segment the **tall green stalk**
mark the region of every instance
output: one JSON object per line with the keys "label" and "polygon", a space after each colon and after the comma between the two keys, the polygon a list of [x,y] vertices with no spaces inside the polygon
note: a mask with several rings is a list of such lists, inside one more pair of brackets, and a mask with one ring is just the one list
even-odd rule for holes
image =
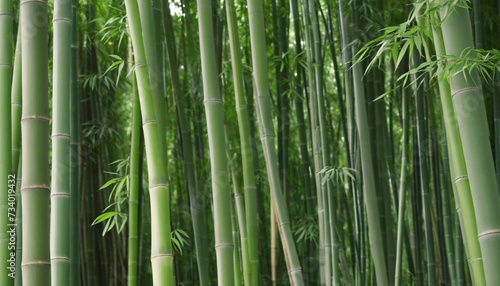
{"label": "tall green stalk", "polygon": [[[445,79],[441,77],[438,82],[446,134],[451,167],[454,175],[452,179],[457,195],[462,218],[466,244],[469,256],[469,263],[471,267],[473,280],[476,285],[483,285],[486,283],[484,274],[484,270],[481,249],[477,237],[478,233],[476,220],[467,171],[460,134],[451,95],[450,85]],[[438,60],[445,55],[445,51],[441,29],[437,24],[438,20],[437,15],[433,15],[433,36],[436,53]],[[444,73],[444,66],[439,66],[437,71],[440,76]],[[454,247],[459,247],[462,245],[457,245]]]}
{"label": "tall green stalk", "polygon": [[384,250],[384,243],[382,237],[382,231],[379,218],[381,211],[378,207],[378,201],[375,186],[375,180],[373,170],[374,165],[372,161],[370,141],[370,134],[368,128],[368,121],[366,111],[366,102],[362,77],[362,71],[359,63],[353,66],[353,74],[355,101],[356,120],[359,137],[359,141],[361,154],[361,164],[363,179],[363,187],[368,223],[369,238],[376,276],[377,285],[388,285],[387,268]]}
{"label": "tall green stalk", "polygon": [[48,9],[46,1],[37,1],[21,0],[22,52],[22,69],[23,77],[22,86],[23,102],[21,123],[23,154],[22,158],[23,176],[21,191],[23,206],[23,224],[22,228],[23,236],[23,249],[22,266],[23,284],[46,286],[50,284],[50,212],[49,208],[50,202],[49,171],[49,116],[48,83],[48,58],[47,15]]}
{"label": "tall green stalk", "polygon": [[80,209],[79,205],[80,201],[79,182],[79,108],[78,86],[77,55],[77,0],[72,0],[72,13],[71,52],[70,105],[70,191],[71,204],[70,209],[70,285],[80,285]]}
{"label": "tall green stalk", "polygon": [[406,89],[402,89],[402,115],[403,131],[402,138],[401,161],[401,168],[399,192],[398,212],[397,231],[396,265],[395,268],[395,285],[397,286],[401,285],[401,274],[403,247],[403,240],[404,222],[406,202],[406,184],[407,174],[406,170],[407,166],[407,157],[409,141],[409,113],[407,100]]}
{"label": "tall green stalk", "polygon": [[146,150],[149,178],[149,187],[151,207],[151,259],[153,271],[153,283],[155,286],[162,285],[172,285],[174,272],[173,253],[171,241],[170,212],[170,201],[166,168],[165,141],[160,139],[164,135],[161,131],[159,127],[155,109],[155,103],[151,91],[148,67],[146,59],[140,19],[139,17],[137,1],[133,0],[125,0],[130,32],[134,52],[135,68],[140,101],[142,122],[143,126]]}
{"label": "tall green stalk", "polygon": [[130,173],[129,178],[130,182],[129,207],[129,215],[128,220],[129,224],[128,243],[128,265],[127,286],[134,286],[138,285],[138,251],[139,223],[140,219],[139,214],[139,193],[142,191],[138,189],[140,185],[139,178],[140,162],[139,158],[140,144],[141,113],[138,93],[135,79],[134,78],[133,103],[133,107],[131,139],[130,164]]}
{"label": "tall green stalk", "polygon": [[[413,75],[412,81],[415,81],[415,97],[416,118],[417,122],[416,126],[417,136],[418,156],[420,172],[420,183],[422,200],[425,240],[425,245],[427,253],[427,265],[428,285],[432,286],[436,284],[436,270],[434,251],[434,244],[432,234],[432,226],[430,208],[429,181],[428,177],[427,156],[427,138],[424,125],[424,104],[423,81],[416,79],[421,77],[417,75]],[[415,67],[419,66],[418,57],[416,53],[412,55],[413,65]]]}
{"label": "tall green stalk", "polygon": [[72,30],[71,13],[71,2],[66,0],[55,0],[54,5],[54,17],[53,22],[54,38],[53,61],[53,93],[52,146],[52,174],[50,240],[51,264],[51,282],[52,286],[63,285],[68,285],[70,281],[70,235],[69,230],[70,220],[70,178],[69,174],[70,136],[70,104],[71,52],[71,34]]}
{"label": "tall green stalk", "polygon": [[16,207],[16,273],[14,285],[22,285],[21,265],[22,247],[22,207],[20,191],[21,183],[21,129],[22,103],[22,89],[21,82],[22,78],[21,71],[22,62],[21,51],[21,32],[19,28],[17,36],[12,85],[12,99],[11,104],[12,112],[11,116],[12,136],[12,168],[17,169],[16,200],[17,198]]}
{"label": "tall green stalk", "polygon": [[[309,1],[309,14],[311,19],[311,23],[314,52],[315,84],[316,89],[311,98],[315,100],[315,105],[317,109],[317,119],[319,135],[318,150],[321,157],[319,161],[319,168],[316,172],[322,171],[325,167],[330,165],[327,140],[325,104],[323,89],[323,73],[322,52],[319,24],[317,18],[317,13],[314,1]],[[322,184],[323,198],[325,213],[325,229],[330,232],[326,236],[329,241],[327,242],[330,246],[330,266],[332,270],[331,274],[332,278],[332,285],[339,285],[339,265],[336,223],[336,216],[333,204],[333,192],[330,181],[325,184]],[[321,181],[319,183],[323,180],[323,175],[320,175]]]}
{"label": "tall green stalk", "polygon": [[[500,273],[497,269],[500,264],[500,225],[500,207],[500,196],[497,183],[491,148],[489,141],[489,132],[480,80],[477,70],[473,69],[469,72],[455,74],[450,78],[451,95],[459,128],[474,207],[478,233],[478,238],[482,253],[486,281],[486,285],[500,285]],[[446,54],[459,57],[466,50],[474,47],[472,32],[468,10],[457,5],[445,19],[442,25],[443,36]],[[475,53],[469,53],[468,56],[475,57]],[[440,16],[445,17],[446,10]]]}
{"label": "tall green stalk", "polygon": [[310,129],[313,153],[314,169],[317,196],[319,229],[319,245],[320,283],[328,285],[331,284],[330,233],[329,225],[326,223],[328,210],[325,206],[326,198],[323,190],[327,187],[321,184],[321,174],[320,176],[321,166],[320,145],[318,137],[318,126],[317,107],[315,79],[315,73],[313,68],[314,64],[314,54],[312,30],[309,15],[309,5],[310,1],[304,1],[302,6],[303,10],[303,18],[305,33],[305,46],[307,62],[307,82],[309,90],[309,105]]}
{"label": "tall green stalk", "polygon": [[14,61],[14,65],[12,81],[11,100],[11,110],[12,154],[12,168],[17,170],[20,162],[21,144],[21,124],[20,124],[22,113],[22,56],[21,45],[22,39],[20,25],[19,26],[16,43],[16,47]]}
{"label": "tall green stalk", "polygon": [[8,176],[13,172],[12,160],[11,117],[11,106],[10,102],[11,94],[11,87],[13,64],[12,65],[13,45],[13,1],[9,0],[2,0],[0,3],[0,38],[2,39],[0,45],[0,132],[1,136],[0,141],[0,153],[3,157],[0,161],[0,255],[0,285],[9,285],[14,281],[9,276],[10,258],[9,241],[10,237],[9,232],[9,214],[8,195],[10,182],[9,179],[16,179]]}
{"label": "tall green stalk", "polygon": [[174,102],[176,109],[178,128],[181,144],[181,152],[183,170],[186,178],[189,195],[190,205],[190,209],[194,233],[195,248],[198,266],[199,280],[201,286],[208,286],[209,280],[208,249],[207,244],[204,238],[205,230],[206,229],[204,204],[202,192],[198,186],[193,157],[193,150],[192,137],[189,128],[186,116],[185,101],[182,96],[181,83],[179,77],[179,72],[178,63],[175,46],[175,37],[171,15],[168,1],[162,1],[163,21],[166,37],[167,55],[172,86]]}
{"label": "tall green stalk", "polygon": [[[233,224],[233,239],[235,246],[233,253],[234,257],[235,281],[236,285],[241,285],[244,280],[244,285],[250,285],[250,272],[248,250],[248,236],[246,222],[245,200],[240,180],[236,175],[234,164],[232,162],[230,143],[227,133],[227,128],[225,128],[225,138],[227,147],[226,152],[233,185],[234,201],[231,205],[231,213]],[[243,279],[241,278],[240,255],[243,266]],[[235,206],[236,210],[233,210]]]}
{"label": "tall green stalk", "polygon": [[256,94],[255,98],[260,132],[266,163],[271,191],[271,203],[274,204],[276,216],[286,260],[290,281],[293,286],[300,286],[304,284],[303,279],[302,272],[291,230],[288,212],[283,195],[281,185],[278,169],[276,151],[274,143],[274,129],[271,114],[271,102],[269,92],[270,88],[269,85],[264,20],[262,0],[248,0],[248,11],[250,26],[251,45]]}
{"label": "tall green stalk", "polygon": [[248,241],[248,252],[250,265],[250,276],[249,285],[257,285],[259,281],[258,223],[256,210],[257,208],[257,201],[255,180],[254,173],[250,132],[250,123],[246,98],[244,92],[241,57],[238,30],[238,25],[233,0],[226,1],[227,8],[226,8],[228,23],[233,74],[233,80],[235,88],[236,110],[238,118],[239,131],[241,146],[243,177],[243,185],[245,200],[246,222]]}
{"label": "tall green stalk", "polygon": [[231,216],[230,209],[231,201],[228,183],[228,177],[225,139],[224,130],[224,114],[222,101],[219,89],[219,83],[217,77],[217,69],[215,59],[214,39],[212,17],[212,8],[211,1],[207,0],[197,0],[200,46],[202,69],[205,110],[206,114],[211,166],[213,199],[214,207],[215,246],[217,257],[217,271],[218,285],[222,286],[234,284],[233,254],[233,248]]}

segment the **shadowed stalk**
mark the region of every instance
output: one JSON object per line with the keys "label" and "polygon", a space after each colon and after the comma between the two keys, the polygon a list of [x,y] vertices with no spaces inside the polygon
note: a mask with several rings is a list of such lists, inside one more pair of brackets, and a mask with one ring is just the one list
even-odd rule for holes
{"label": "shadowed stalk", "polygon": [[271,192],[271,203],[274,204],[277,224],[279,230],[291,285],[294,286],[304,286],[302,272],[294,240],[292,235],[287,207],[283,196],[278,169],[278,163],[276,151],[274,143],[274,129],[272,118],[269,80],[268,75],[267,55],[265,33],[263,7],[261,0],[248,0],[248,8],[253,66],[256,93],[255,100],[260,133],[268,175]]}
{"label": "shadowed stalk", "polygon": [[228,0],[226,3],[226,11],[227,15],[233,73],[233,80],[235,88],[236,109],[238,120],[239,131],[241,146],[243,177],[243,185],[245,201],[246,219],[246,224],[248,240],[248,254],[250,278],[246,281],[247,285],[257,285],[259,280],[258,226],[257,214],[255,211],[257,208],[257,201],[252,152],[252,146],[250,134],[250,123],[246,98],[244,92],[242,68],[238,31],[238,27],[233,0]]}
{"label": "shadowed stalk", "polygon": [[187,119],[186,112],[184,105],[186,100],[182,97],[181,82],[180,84],[178,61],[175,46],[175,37],[170,9],[168,1],[162,1],[163,21],[166,37],[166,47],[169,70],[170,71],[174,102],[176,109],[178,131],[180,136],[182,161],[183,171],[185,175],[189,194],[190,208],[194,233],[195,248],[198,266],[199,280],[201,286],[208,286],[209,281],[208,264],[208,253],[207,244],[204,240],[205,228],[206,230],[204,203],[202,192],[198,185],[193,158],[193,146],[191,134],[188,125],[189,120]]}
{"label": "shadowed stalk", "polygon": [[134,83],[133,93],[133,107],[131,139],[130,163],[129,188],[130,192],[129,197],[129,214],[128,221],[129,225],[128,242],[128,265],[127,286],[134,286],[138,285],[138,255],[139,219],[139,193],[143,190],[139,190],[140,183],[139,180],[139,172],[140,168],[139,163],[140,141],[141,115],[138,91],[135,79],[133,79]]}
{"label": "shadowed stalk", "polygon": [[80,285],[80,280],[81,269],[80,260],[80,211],[79,172],[79,107],[78,84],[77,57],[77,0],[72,0],[72,15],[71,52],[70,105],[70,167],[70,198],[71,196],[70,217],[70,285]]}
{"label": "shadowed stalk", "polygon": [[403,240],[404,224],[406,201],[406,184],[407,174],[406,170],[407,166],[407,156],[409,141],[409,115],[406,90],[403,87],[402,94],[402,117],[403,127],[401,157],[401,170],[399,190],[398,215],[397,224],[397,242],[396,253],[395,276],[395,285],[397,286],[401,285],[401,272],[403,253]]}

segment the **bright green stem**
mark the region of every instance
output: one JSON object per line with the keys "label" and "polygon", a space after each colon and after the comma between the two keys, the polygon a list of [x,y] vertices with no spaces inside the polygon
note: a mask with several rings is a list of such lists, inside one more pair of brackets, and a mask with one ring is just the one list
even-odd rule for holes
{"label": "bright green stem", "polygon": [[212,8],[211,1],[207,0],[197,0],[200,47],[202,68],[204,98],[210,154],[214,216],[215,244],[217,260],[217,277],[219,286],[234,285],[233,252],[232,226],[231,221],[230,207],[231,201],[228,183],[228,178],[224,124],[224,114],[222,101],[219,89],[219,83],[217,77],[217,69],[215,58],[214,39],[212,17]]}
{"label": "bright green stem", "polygon": [[401,285],[401,270],[403,254],[403,240],[404,224],[406,201],[406,182],[407,174],[406,170],[407,166],[407,156],[409,141],[409,116],[406,89],[402,89],[402,111],[403,133],[402,138],[401,161],[401,169],[400,178],[399,195],[398,210],[396,255],[395,276],[395,285],[397,286]]}
{"label": "bright green stem", "polygon": [[[473,69],[469,72],[459,73],[452,76],[450,81],[451,95],[462,142],[464,157],[469,180],[477,225],[478,238],[482,254],[486,281],[486,285],[500,285],[500,273],[498,269],[500,262],[500,220],[497,219],[500,215],[500,196],[497,183],[491,148],[489,141],[489,132],[480,80],[477,70]],[[457,5],[445,20],[442,26],[443,37],[446,50],[446,54],[458,57],[466,50],[474,47],[472,32],[468,10]],[[469,53],[469,57],[474,57],[475,53]]]}
{"label": "bright green stem", "polygon": [[255,99],[260,132],[268,174],[271,192],[271,203],[274,204],[277,222],[281,238],[290,280],[291,286],[300,286],[304,285],[302,272],[294,240],[293,239],[287,207],[283,196],[278,169],[278,164],[274,140],[274,128],[272,118],[272,109],[269,91],[270,89],[268,75],[267,54],[265,34],[263,6],[261,0],[248,0],[248,11],[250,26],[251,46],[256,94]]}
{"label": "bright green stem", "polygon": [[[226,153],[230,167],[232,181],[233,183],[234,200],[235,212],[233,207],[231,209],[231,213],[233,224],[233,240],[235,245],[234,256],[235,281],[236,285],[241,285],[244,280],[245,285],[250,285],[250,279],[248,249],[248,236],[246,222],[246,218],[244,196],[239,178],[236,176],[234,164],[232,164],[230,147],[226,148]],[[241,279],[240,254],[240,248],[241,250],[241,260],[243,264],[243,281]],[[227,134],[227,128],[225,134],[227,147],[230,143]],[[233,206],[233,203],[230,205]]]}
{"label": "bright green stem", "polygon": [[129,224],[128,245],[128,265],[127,286],[134,286],[138,285],[138,251],[139,223],[139,194],[141,190],[139,190],[140,183],[139,178],[140,163],[139,156],[141,142],[140,141],[141,115],[139,97],[135,80],[134,78],[133,104],[132,126],[130,160],[130,173],[129,177],[130,181],[129,208],[129,215],[128,220]]}
{"label": "bright green stem", "polygon": [[353,74],[355,101],[356,119],[359,137],[359,141],[361,154],[361,162],[363,177],[363,187],[368,223],[369,236],[376,276],[377,285],[388,285],[387,269],[384,248],[384,242],[382,238],[382,233],[379,216],[381,212],[378,207],[378,201],[375,186],[375,182],[371,152],[370,135],[368,128],[368,122],[366,108],[366,102],[364,88],[362,80],[362,70],[359,64],[353,65]]}
{"label": "bright green stem", "polygon": [[13,279],[9,276],[10,258],[9,242],[10,236],[8,232],[9,228],[9,213],[15,214],[14,211],[9,212],[8,197],[10,181],[8,176],[13,172],[12,156],[11,121],[11,105],[9,104],[11,99],[11,87],[13,64],[12,66],[13,44],[13,1],[9,0],[1,0],[0,5],[0,106],[0,153],[2,157],[0,161],[0,285],[12,285]]}
{"label": "bright green stem", "polygon": [[21,191],[23,206],[23,242],[22,272],[24,285],[50,286],[50,216],[49,141],[49,110],[48,87],[48,27],[47,23],[48,9],[46,1],[39,1],[21,0],[22,52],[22,70],[23,74],[22,89],[22,118],[21,122],[23,154],[22,158],[23,176]]}
{"label": "bright green stem", "polygon": [[226,10],[227,14],[233,72],[233,80],[235,88],[236,108],[241,146],[243,177],[246,216],[246,224],[248,240],[248,252],[250,279],[246,285],[257,285],[259,281],[259,264],[258,241],[258,220],[256,211],[257,207],[256,187],[255,183],[250,132],[250,123],[246,98],[244,91],[239,39],[235,8],[233,0],[228,0],[226,3]]}
{"label": "bright green stem", "polygon": [[131,38],[134,52],[135,70],[140,101],[142,122],[143,126],[146,149],[147,160],[149,179],[149,187],[151,207],[151,258],[153,274],[153,285],[157,286],[162,285],[172,285],[174,272],[173,254],[171,240],[170,213],[170,200],[168,186],[165,151],[166,149],[165,140],[159,139],[164,136],[159,127],[155,107],[155,101],[152,94],[142,34],[141,23],[139,16],[137,1],[133,0],[125,0]]}
{"label": "bright green stem", "polygon": [[57,0],[54,3],[54,16],[53,25],[54,29],[53,72],[52,130],[52,187],[51,193],[50,234],[51,286],[68,285],[70,273],[70,237],[69,233],[70,195],[69,157],[70,153],[70,108],[71,50],[71,1]]}
{"label": "bright green stem", "polygon": [[21,130],[22,102],[22,63],[21,42],[22,38],[21,33],[20,24],[19,27],[17,37],[14,64],[12,83],[11,98],[11,110],[12,152],[12,170],[18,170],[17,166],[20,162],[21,144]]}
{"label": "bright green stem", "polygon": [[[477,237],[478,233],[476,220],[469,181],[467,176],[467,172],[460,133],[454,111],[449,83],[442,77],[442,76],[438,81],[444,121],[447,139],[448,150],[450,158],[450,163],[454,176],[451,178],[455,186],[462,218],[465,244],[468,250],[468,258],[472,271],[472,275],[475,285],[485,285],[485,280],[483,263],[480,245]],[[438,59],[445,55],[445,52],[441,29],[437,24],[439,19],[434,17],[433,22],[433,35],[435,48]],[[444,67],[438,66],[438,75],[444,74]]]}
{"label": "bright green stem", "polygon": [[53,61],[53,107],[52,130],[52,170],[51,203],[50,244],[51,266],[51,286],[68,285],[70,281],[70,233],[69,229],[70,223],[70,160],[70,106],[71,52],[71,34],[72,30],[71,13],[71,2],[66,0],[55,0],[54,5],[54,15],[53,22],[54,38]]}

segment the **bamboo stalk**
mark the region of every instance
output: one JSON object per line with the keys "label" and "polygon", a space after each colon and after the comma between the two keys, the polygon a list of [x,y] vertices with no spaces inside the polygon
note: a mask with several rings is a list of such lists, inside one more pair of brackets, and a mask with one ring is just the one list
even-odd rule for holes
{"label": "bamboo stalk", "polygon": [[140,219],[139,214],[139,194],[141,191],[139,188],[140,184],[139,179],[139,161],[140,163],[139,157],[140,143],[141,113],[138,93],[135,80],[134,78],[133,101],[132,130],[131,138],[130,164],[129,185],[130,183],[129,205],[129,215],[128,219],[129,223],[128,246],[128,265],[127,286],[134,286],[138,285],[138,263],[139,255],[138,250],[139,243],[138,239],[139,231],[139,223]]}
{"label": "bamboo stalk", "polygon": [[70,211],[70,184],[69,177],[70,151],[70,101],[71,57],[71,34],[72,30],[71,13],[71,1],[57,0],[54,3],[54,13],[53,26],[54,31],[53,70],[53,91],[52,166],[51,209],[50,237],[51,273],[51,282],[52,286],[63,285],[68,285],[70,281],[70,223],[69,219]]}
{"label": "bamboo stalk", "polygon": [[12,61],[13,49],[13,2],[10,0],[0,1],[0,38],[2,39],[0,45],[0,144],[0,153],[3,157],[0,161],[0,254],[0,285],[10,285],[13,281],[9,274],[11,273],[10,268],[10,256],[9,243],[10,237],[9,232],[9,205],[8,196],[10,179],[16,179],[8,176],[13,173],[12,153],[12,144],[11,107],[10,103],[13,65]]}
{"label": "bamboo stalk", "polygon": [[204,95],[204,102],[207,122],[212,180],[212,187],[214,210],[215,245],[217,260],[217,271],[218,285],[234,285],[233,254],[233,248],[232,229],[230,209],[231,203],[229,188],[228,184],[229,180],[228,176],[227,167],[226,148],[224,132],[224,115],[217,74],[215,59],[214,40],[212,18],[212,8],[210,0],[197,0],[200,45]]}
{"label": "bamboo stalk", "polygon": [[173,278],[173,254],[171,240],[170,213],[169,205],[170,201],[167,176],[166,171],[166,156],[163,156],[166,148],[165,141],[160,139],[163,135],[159,127],[155,107],[155,102],[151,91],[148,67],[146,60],[144,44],[142,35],[141,22],[139,16],[137,2],[133,0],[125,1],[134,53],[135,69],[140,101],[142,122],[144,132],[149,178],[149,183],[151,210],[151,226],[152,230],[151,237],[151,260],[153,268],[153,283],[155,286],[162,285],[171,285],[174,283]]}
{"label": "bamboo stalk", "polygon": [[72,0],[71,15],[72,22],[71,45],[71,52],[70,105],[70,134],[71,138],[70,143],[70,198],[71,196],[70,217],[70,285],[79,285],[81,268],[80,261],[80,203],[79,180],[79,161],[80,157],[79,148],[79,107],[78,84],[77,57],[77,0]]}
{"label": "bamboo stalk", "polygon": [[262,0],[250,0],[248,3],[248,11],[250,26],[251,46],[254,72],[255,88],[257,92],[255,97],[261,140],[263,147],[271,190],[271,202],[275,206],[276,218],[281,238],[290,281],[293,286],[299,286],[303,285],[302,269],[301,268],[291,230],[288,212],[282,192],[281,184],[278,169],[276,151],[274,144],[274,129],[271,116],[271,104],[269,92],[269,85],[264,20]]}
{"label": "bamboo stalk", "polygon": [[242,68],[237,19],[233,0],[227,0],[226,5],[231,55],[233,71],[233,80],[235,88],[236,109],[238,120],[239,131],[241,146],[244,191],[245,203],[246,231],[248,238],[248,249],[249,271],[250,275],[249,280],[245,283],[248,285],[257,285],[259,280],[258,226],[257,215],[255,211],[257,207],[257,202],[252,153],[252,148],[250,134],[250,125],[248,108],[244,92]]}
{"label": "bamboo stalk", "polygon": [[[500,198],[491,149],[489,142],[489,132],[480,80],[477,70],[473,69],[470,73],[459,73],[450,78],[451,95],[462,142],[463,150],[475,213],[477,224],[478,238],[482,253],[486,285],[496,285],[500,283],[500,273],[495,270],[500,264],[500,233],[496,230],[500,229],[500,222],[496,218],[500,217],[500,209],[496,206],[500,205]],[[442,25],[442,30],[445,49],[448,55],[461,56],[464,50],[474,46],[469,15],[467,9],[457,6],[446,18]],[[469,57],[475,57],[474,53],[470,53]],[[441,17],[445,16],[443,11]]]}
{"label": "bamboo stalk", "polygon": [[193,147],[191,135],[188,126],[188,120],[186,116],[185,101],[182,97],[182,93],[179,76],[178,61],[175,49],[175,38],[171,14],[168,1],[162,1],[163,21],[166,37],[167,55],[172,85],[174,102],[176,110],[178,130],[181,142],[181,151],[183,171],[186,177],[190,203],[190,210],[192,219],[197,260],[199,277],[201,286],[208,285],[209,281],[208,262],[208,250],[203,238],[206,227],[204,222],[205,214],[203,197],[198,185],[193,158]]}
{"label": "bamboo stalk", "polygon": [[401,167],[399,191],[398,213],[397,228],[397,242],[396,253],[395,276],[395,285],[397,286],[401,285],[401,270],[402,264],[403,242],[404,221],[406,202],[406,181],[407,175],[406,170],[407,166],[407,156],[409,141],[409,115],[406,91],[406,89],[402,89],[402,116],[403,128],[401,156]]}
{"label": "bamboo stalk", "polygon": [[47,18],[48,7],[46,1],[37,1],[21,0],[22,51],[22,70],[23,74],[22,87],[23,101],[21,126],[22,132],[22,143],[24,147],[22,159],[23,175],[21,190],[23,206],[23,249],[22,266],[23,284],[45,286],[50,284],[50,213],[49,206],[50,202],[49,173],[49,137],[48,63]]}

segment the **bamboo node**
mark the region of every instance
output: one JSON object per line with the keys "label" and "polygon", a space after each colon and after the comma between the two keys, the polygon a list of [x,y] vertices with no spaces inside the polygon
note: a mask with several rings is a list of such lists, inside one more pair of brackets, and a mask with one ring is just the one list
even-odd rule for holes
{"label": "bamboo node", "polygon": [[9,13],[0,13],[0,16],[6,16],[13,17],[13,15]]}
{"label": "bamboo node", "polygon": [[264,140],[268,138],[274,139],[274,134],[262,134],[260,138]]}
{"label": "bamboo node", "polygon": [[22,191],[35,190],[46,190],[50,191],[50,188],[48,186],[44,185],[38,185],[34,184],[36,185],[31,185],[23,187],[21,187],[21,193]]}
{"label": "bamboo node", "polygon": [[168,187],[168,185],[166,184],[155,184],[157,185],[153,185],[149,187],[149,191],[150,190],[154,188],[161,187]]}
{"label": "bamboo node", "polygon": [[294,272],[298,272],[302,271],[301,267],[297,268],[293,268],[288,271],[289,275],[290,274]]}
{"label": "bamboo node", "polygon": [[27,116],[22,118],[21,121],[21,122],[25,120],[35,120],[50,121],[50,119],[48,117],[39,115],[33,115],[31,116]]}
{"label": "bamboo node", "polygon": [[481,88],[473,87],[467,87],[469,88],[464,88],[459,90],[455,92],[451,95],[452,98],[456,95],[462,92],[468,91],[471,90],[476,90],[480,91],[482,90]]}
{"label": "bamboo node", "polygon": [[13,101],[12,100],[11,105],[17,105],[21,106],[23,105],[19,102]]}
{"label": "bamboo node", "polygon": [[143,127],[149,124],[157,124],[157,121],[155,120],[151,120],[144,122],[142,125]]}
{"label": "bamboo node", "polygon": [[283,222],[279,224],[281,225],[279,226],[290,225],[290,222]]}
{"label": "bamboo node", "polygon": [[216,244],[215,247],[215,249],[222,248],[227,248],[225,247],[234,248],[234,244],[230,243],[219,243],[221,244]]}
{"label": "bamboo node", "polygon": [[216,98],[212,99],[205,99],[203,102],[204,104],[209,103],[221,103],[223,102],[222,99]]}
{"label": "bamboo node", "polygon": [[500,234],[500,229],[496,229],[498,230],[494,230],[486,231],[480,234],[478,234],[478,239],[484,236],[486,236],[496,234]]}
{"label": "bamboo node", "polygon": [[482,257],[476,257],[478,258],[470,259],[469,260],[471,263],[475,261],[482,260]]}
{"label": "bamboo node", "polygon": [[69,258],[65,257],[51,257],[51,261],[56,260],[60,260],[69,261]]}
{"label": "bamboo node", "polygon": [[54,20],[52,22],[54,23],[58,21],[63,21],[71,23],[73,22],[68,18],[62,17],[59,18],[52,19]]}
{"label": "bamboo node", "polygon": [[248,109],[247,105],[242,105],[244,106],[240,106],[236,107],[236,111],[243,110],[247,110]]}
{"label": "bamboo node", "polygon": [[30,266],[46,265],[49,266],[52,264],[48,261],[33,261],[31,262],[23,263],[21,266],[22,268]]}
{"label": "bamboo node", "polygon": [[158,258],[167,257],[172,257],[175,255],[171,254],[161,254],[157,255],[151,256],[151,260]]}
{"label": "bamboo node", "polygon": [[52,138],[59,137],[66,137],[70,139],[71,139],[71,136],[67,134],[61,133],[56,133],[51,136]]}
{"label": "bamboo node", "polygon": [[460,176],[455,178],[454,181],[455,182],[457,182],[461,180],[468,179],[468,175],[463,175],[465,176]]}
{"label": "bamboo node", "polygon": [[137,68],[141,66],[146,66],[147,68],[147,64],[143,63],[137,63],[131,68],[135,70]]}
{"label": "bamboo node", "polygon": [[68,193],[56,193],[52,192],[50,196],[52,197],[53,196],[64,196],[69,198],[70,196],[70,194]]}
{"label": "bamboo node", "polygon": [[21,2],[20,6],[21,5],[29,3],[36,2],[44,4],[47,6],[48,6],[46,1],[40,0],[24,0],[26,1],[21,1]]}

